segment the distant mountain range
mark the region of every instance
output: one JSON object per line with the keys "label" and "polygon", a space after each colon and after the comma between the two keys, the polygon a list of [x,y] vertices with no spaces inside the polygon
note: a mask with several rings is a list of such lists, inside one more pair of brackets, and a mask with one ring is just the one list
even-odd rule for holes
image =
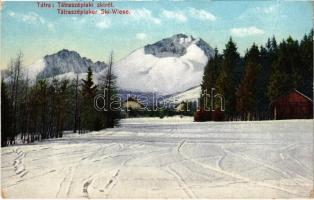
{"label": "distant mountain range", "polygon": [[[214,50],[204,40],[183,34],[176,34],[171,37],[162,39],[153,44],[149,44],[141,48],[136,50],[118,62],[114,66],[114,71],[118,78],[117,83],[120,91],[142,93],[156,93],[160,95],[167,95],[178,94],[191,88],[199,86],[201,82],[204,68],[209,59],[213,58]],[[98,78],[107,68],[107,63],[98,61],[94,62],[90,59],[83,57],[77,52],[64,49],[54,54],[47,55],[35,63],[26,67],[23,69],[30,79],[55,78],[61,79],[64,78],[75,78],[78,73],[80,78],[85,78],[88,67],[91,67],[94,73],[94,81],[97,82]]]}

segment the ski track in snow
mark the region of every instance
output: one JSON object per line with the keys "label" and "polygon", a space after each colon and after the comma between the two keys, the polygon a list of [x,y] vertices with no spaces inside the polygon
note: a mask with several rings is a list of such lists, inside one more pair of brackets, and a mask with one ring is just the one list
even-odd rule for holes
{"label": "ski track in snow", "polygon": [[313,132],[313,125],[312,120],[300,120],[253,122],[212,122],[198,123],[192,122],[192,118],[182,117],[160,119],[156,118],[139,118],[123,120],[118,128],[83,134],[65,134],[63,138],[53,139],[30,145],[20,145],[2,148],[2,175],[1,184],[3,196],[11,198],[263,198],[285,198],[308,197],[313,187]]}
{"label": "ski track in snow", "polygon": [[13,164],[16,175],[19,175],[20,177],[21,178],[25,176],[28,172],[28,170],[26,169],[24,164],[23,161],[26,155],[24,152],[19,149],[14,149],[13,152],[15,152],[17,155],[16,159],[15,159]]}

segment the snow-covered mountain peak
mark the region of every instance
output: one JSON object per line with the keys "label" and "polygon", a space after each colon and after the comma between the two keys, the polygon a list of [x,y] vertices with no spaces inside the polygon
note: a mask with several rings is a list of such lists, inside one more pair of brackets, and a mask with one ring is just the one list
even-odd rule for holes
{"label": "snow-covered mountain peak", "polygon": [[[196,39],[192,36],[190,36],[180,33],[181,34],[176,34],[168,38],[165,38],[153,44],[149,44],[144,47],[145,54],[150,54],[160,58],[169,57],[179,57],[185,55],[187,52],[187,48],[192,44],[198,44],[198,42],[202,40],[200,39]],[[203,49],[202,50],[206,52],[206,56],[209,58],[213,56],[213,51],[211,47],[206,43],[202,43],[201,47],[200,45],[199,47]]]}
{"label": "snow-covered mountain peak", "polygon": [[180,33],[181,34],[176,34],[171,37],[170,37],[173,41],[174,43],[178,43],[183,45],[186,46],[187,46],[196,39],[192,38],[194,37],[190,35],[190,36]]}
{"label": "snow-covered mountain peak", "polygon": [[[22,74],[32,80],[55,77],[56,78],[60,77],[75,78],[77,73],[83,75],[88,71],[88,67],[91,67],[93,72],[96,74],[103,70],[107,69],[107,64],[101,61],[93,62],[92,60],[85,57],[81,57],[81,55],[75,51],[71,51],[66,49],[64,49],[50,55],[47,55],[30,65],[26,66],[22,68]],[[2,77],[6,80],[8,80],[9,76],[8,70],[2,70]]]}
{"label": "snow-covered mountain peak", "polygon": [[43,70],[38,74],[38,77],[50,77],[71,72],[76,73],[83,73],[87,72],[89,66],[90,67],[91,67],[93,71],[97,73],[98,72],[102,70],[107,66],[104,62],[99,62],[99,61],[94,63],[91,59],[87,59],[86,57],[81,57],[80,54],[75,51],[70,51],[66,49],[64,49],[54,54],[44,56],[44,60],[45,66]]}
{"label": "snow-covered mountain peak", "polygon": [[119,87],[124,90],[142,92],[154,92],[165,95],[184,91],[192,87],[200,85],[204,68],[210,58],[212,58],[214,51],[203,39],[196,39],[192,36],[188,36],[184,34],[177,34],[167,38],[163,39],[153,44],[147,45],[135,51],[125,58],[119,61],[115,66],[115,72],[118,78],[117,81]]}
{"label": "snow-covered mountain peak", "polygon": [[[58,52],[53,55],[56,55],[61,58],[66,59],[68,57],[74,57],[79,58],[80,56],[76,51],[72,51],[65,49],[63,49]],[[50,56],[52,55],[46,55],[45,58]]]}

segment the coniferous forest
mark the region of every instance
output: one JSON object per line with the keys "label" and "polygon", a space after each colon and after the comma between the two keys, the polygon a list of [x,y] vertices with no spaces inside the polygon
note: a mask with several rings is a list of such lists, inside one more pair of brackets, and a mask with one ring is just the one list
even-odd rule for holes
{"label": "coniferous forest", "polygon": [[[289,37],[286,39],[278,42],[275,37],[269,38],[265,45],[259,46],[253,43],[242,58],[238,52],[236,44],[231,37],[221,54],[215,48],[215,55],[208,63],[205,68],[202,84],[202,95],[206,90],[208,94],[214,87],[215,93],[223,95],[224,99],[225,107],[224,115],[226,120],[250,120],[255,118],[252,115],[257,113],[259,115],[254,119],[268,119],[270,102],[294,89],[298,90],[312,99],[313,97],[313,29],[309,34],[305,34],[303,38],[299,41]],[[200,121],[206,121],[211,120],[211,114],[204,110],[204,106],[209,107],[210,101],[204,101],[201,96],[200,106],[200,110],[195,116],[195,120]],[[215,101],[213,110],[220,110],[220,102]]]}
{"label": "coniferous forest", "polygon": [[[94,83],[92,70],[89,66],[86,78],[80,80],[78,76],[73,80],[64,79],[60,80],[55,78],[49,79],[40,79],[33,83],[28,79],[27,74],[22,73],[23,56],[21,52],[10,64],[10,75],[7,81],[2,80],[1,85],[1,125],[1,146],[13,145],[18,139],[23,143],[31,143],[35,141],[40,141],[44,139],[57,138],[62,138],[64,130],[72,131],[75,133],[84,133],[88,131],[95,131],[106,128],[111,128],[119,124],[119,111],[114,111],[100,112],[95,110],[94,105],[94,97],[98,94],[104,95],[105,88],[113,98],[116,93],[115,77],[112,71],[113,61],[113,54],[110,55],[108,68],[99,81],[98,86]],[[108,105],[114,104],[115,99],[106,97]]]}

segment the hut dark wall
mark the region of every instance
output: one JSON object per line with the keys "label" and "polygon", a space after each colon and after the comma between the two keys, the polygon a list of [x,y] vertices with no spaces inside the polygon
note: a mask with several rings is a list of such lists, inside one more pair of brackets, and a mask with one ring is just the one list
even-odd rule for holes
{"label": "hut dark wall", "polygon": [[313,118],[313,101],[308,97],[296,90],[294,90],[285,95],[278,98],[274,101],[271,104],[271,108],[272,114],[274,119],[306,119]]}

